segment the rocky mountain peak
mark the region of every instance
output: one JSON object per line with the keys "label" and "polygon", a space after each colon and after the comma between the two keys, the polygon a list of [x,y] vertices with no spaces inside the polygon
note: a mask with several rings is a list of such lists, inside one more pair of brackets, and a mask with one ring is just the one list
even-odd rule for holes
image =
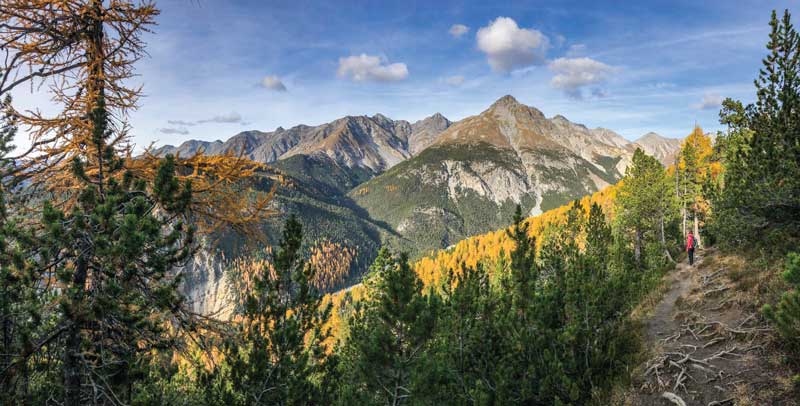
{"label": "rocky mountain peak", "polygon": [[386,124],[393,123],[393,120],[390,119],[382,114],[378,113],[371,117],[372,120],[378,123],[382,126]]}
{"label": "rocky mountain peak", "polygon": [[491,105],[490,109],[498,107],[506,107],[506,108],[514,106],[521,105],[517,100],[517,99],[510,95],[505,95],[497,100]]}
{"label": "rocky mountain peak", "polygon": [[635,146],[641,148],[644,152],[657,158],[662,164],[667,165],[672,164],[679,149],[682,143],[681,139],[668,138],[654,132],[649,132],[633,142]]}
{"label": "rocky mountain peak", "polygon": [[411,124],[411,132],[408,143],[410,152],[415,155],[427,147],[437,139],[438,135],[451,126],[452,122],[440,113],[436,113],[430,116]]}
{"label": "rocky mountain peak", "polygon": [[662,136],[661,135],[654,132],[649,132],[637,139],[636,142],[647,142],[660,141],[667,140],[667,138]]}

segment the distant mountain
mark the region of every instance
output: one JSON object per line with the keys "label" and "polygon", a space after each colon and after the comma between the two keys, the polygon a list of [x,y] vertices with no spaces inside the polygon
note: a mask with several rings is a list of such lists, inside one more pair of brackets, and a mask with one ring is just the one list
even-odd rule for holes
{"label": "distant mountain", "polygon": [[272,132],[248,131],[237,134],[224,142],[220,141],[209,142],[193,140],[187,141],[177,147],[168,145],[153,151],[159,155],[170,153],[185,156],[193,154],[202,149],[206,154],[239,153],[252,160],[265,163],[270,163],[286,158],[299,155],[330,158],[337,165],[348,168],[368,169],[372,174],[377,174],[409,158],[430,145],[441,132],[450,126],[451,122],[439,113],[414,123],[403,120],[392,120],[380,114],[372,116],[349,116],[318,126],[298,125],[287,130],[280,127]]}
{"label": "distant mountain", "polygon": [[665,166],[672,165],[683,141],[682,139],[667,138],[653,132],[649,132],[635,141],[634,144],[642,149],[646,153],[655,157]]}
{"label": "distant mountain", "polygon": [[[438,113],[417,122],[394,120],[380,114],[372,116],[350,116],[317,126],[302,125],[270,132],[248,131],[240,133],[223,142],[187,141],[177,147],[165,146],[156,150],[156,154],[178,153],[185,156],[202,150],[209,154],[240,153],[253,160],[269,164],[258,187],[267,191],[278,178],[283,179],[273,204],[281,215],[265,223],[263,229],[270,242],[277,242],[284,217],[290,213],[297,213],[306,231],[308,245],[329,242],[355,255],[344,277],[335,279],[325,290],[336,290],[357,282],[372,260],[380,244],[390,244],[417,257],[436,249],[447,247],[463,239],[508,225],[516,205],[520,204],[528,215],[535,215],[597,191],[620,180],[635,151],[639,147],[668,165],[682,142],[650,133],[632,143],[613,131],[602,128],[591,129],[559,115],[549,118],[535,108],[521,104],[511,96],[503,96],[482,113],[454,123]],[[187,295],[197,302],[198,312],[216,307],[224,267],[211,252],[203,252],[198,261],[187,269]],[[241,253],[242,239],[228,234],[220,247],[229,259]]]}
{"label": "distant mountain", "polygon": [[[401,235],[393,243],[415,255],[445,247],[472,235],[486,232],[508,224],[516,204],[520,204],[528,214],[535,215],[564,204],[573,199],[593,193],[620,180],[637,146],[610,130],[599,128],[593,129],[571,122],[561,115],[547,119],[540,110],[521,104],[511,96],[504,96],[483,112],[453,124],[440,134],[432,145],[415,156],[352,190],[349,195],[360,206],[366,209],[371,218],[387,223]],[[658,152],[668,152],[666,146]]]}

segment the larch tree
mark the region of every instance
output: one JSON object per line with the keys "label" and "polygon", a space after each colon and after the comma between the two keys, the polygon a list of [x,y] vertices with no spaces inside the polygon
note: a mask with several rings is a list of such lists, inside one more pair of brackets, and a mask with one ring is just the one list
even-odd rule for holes
{"label": "larch tree", "polygon": [[699,246],[702,241],[700,234],[700,225],[709,213],[709,204],[703,193],[703,187],[710,175],[710,171],[712,148],[711,140],[698,125],[692,131],[683,142],[678,157],[678,164],[675,169],[675,175],[678,179],[677,184],[677,194],[682,216],[682,233],[684,238],[686,237],[688,224],[691,220],[693,233],[697,239]]}
{"label": "larch tree", "polygon": [[[4,75],[0,82],[0,94],[26,84],[39,88],[46,86],[59,110],[52,116],[38,111],[12,111],[16,122],[31,136],[32,148],[19,156],[15,174],[26,177],[26,193],[36,197],[27,217],[38,220],[30,227],[38,232],[34,271],[37,282],[45,282],[53,301],[44,307],[56,320],[36,333],[61,362],[49,362],[46,367],[61,369],[62,385],[42,386],[39,401],[49,398],[62,399],[65,406],[90,403],[127,404],[133,396],[132,388],[146,356],[156,350],[174,348],[174,329],[192,330],[195,320],[187,311],[178,289],[181,279],[173,270],[185,262],[197,247],[195,229],[208,233],[227,227],[254,234],[258,221],[273,213],[269,205],[271,194],[261,195],[249,191],[246,182],[261,166],[234,155],[211,157],[200,154],[190,157],[133,157],[127,114],[138,106],[141,88],[131,85],[136,61],[146,55],[142,35],[154,24],[158,11],[152,2],[127,0],[11,0],[0,2],[0,43],[5,54]],[[14,355],[14,365],[26,364],[46,346],[42,344]]]}

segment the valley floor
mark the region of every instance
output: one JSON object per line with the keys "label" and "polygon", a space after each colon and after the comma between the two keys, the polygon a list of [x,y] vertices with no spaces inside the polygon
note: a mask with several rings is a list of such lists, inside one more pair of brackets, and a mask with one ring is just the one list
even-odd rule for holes
{"label": "valley floor", "polygon": [[768,291],[771,278],[769,271],[756,271],[742,258],[712,250],[700,253],[694,267],[690,267],[685,261],[665,276],[665,293],[649,314],[643,317],[647,353],[641,365],[636,369],[630,391],[623,396],[627,405],[800,405],[795,393],[791,393],[790,373],[782,366],[780,353],[774,348],[772,330],[760,313],[759,292]]}

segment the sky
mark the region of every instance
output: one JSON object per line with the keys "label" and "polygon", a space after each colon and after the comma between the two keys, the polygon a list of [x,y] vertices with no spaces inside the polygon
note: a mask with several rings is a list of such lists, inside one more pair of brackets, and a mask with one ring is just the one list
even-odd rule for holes
{"label": "sky", "polygon": [[[162,10],[152,33],[144,35],[149,56],[137,63],[134,81],[143,85],[144,97],[129,119],[137,149],[148,145],[177,144],[189,139],[224,140],[244,130],[270,131],[300,124],[317,125],[347,115],[371,115],[380,113],[394,119],[417,120],[439,112],[454,121],[479,113],[506,93],[550,116],[559,114],[587,126],[608,128],[631,140],[651,131],[673,138],[686,136],[696,124],[711,132],[721,128],[718,122],[719,105],[725,96],[749,102],[755,97],[753,83],[765,52],[771,9],[800,11],[799,2],[761,1],[488,1],[314,1],[162,0],[155,3]],[[21,108],[47,105],[47,93],[28,89],[15,90],[15,101]]]}

